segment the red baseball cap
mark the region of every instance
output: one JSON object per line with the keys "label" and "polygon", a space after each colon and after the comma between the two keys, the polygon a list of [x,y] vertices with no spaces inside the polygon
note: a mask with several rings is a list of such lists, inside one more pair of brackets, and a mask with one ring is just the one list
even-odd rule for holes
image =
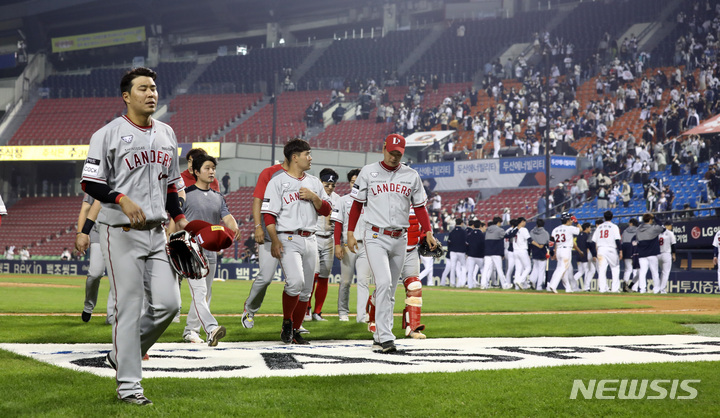
{"label": "red baseball cap", "polygon": [[203,248],[210,251],[218,251],[227,248],[232,245],[234,236],[230,230],[223,226],[219,225],[214,225],[204,221],[196,220],[191,222],[186,226],[185,230],[193,234],[198,244]]}
{"label": "red baseball cap", "polygon": [[398,134],[392,134],[386,137],[385,143],[387,152],[398,151],[402,154],[404,154],[406,142],[404,137]]}

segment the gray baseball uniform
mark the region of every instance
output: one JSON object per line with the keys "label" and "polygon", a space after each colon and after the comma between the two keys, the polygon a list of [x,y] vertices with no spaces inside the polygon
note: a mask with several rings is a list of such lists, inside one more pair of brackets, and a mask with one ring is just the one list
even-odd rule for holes
{"label": "gray baseball uniform", "polygon": [[[177,142],[174,131],[166,124],[156,120],[148,127],[140,127],[124,116],[113,120],[94,134],[91,139],[87,158],[82,173],[82,181],[107,184],[111,189],[127,196],[143,210],[146,218],[145,228],[131,229],[128,218],[117,203],[103,203],[98,217],[101,246],[115,300],[114,313],[115,321],[112,334],[113,346],[110,355],[117,367],[117,390],[119,397],[124,398],[143,392],[140,382],[142,378],[142,358],[169,325],[180,308],[180,295],[177,279],[169,264],[165,250],[166,238],[163,222],[167,221],[166,206],[168,187],[180,183]],[[144,290],[150,306],[142,315]]]}
{"label": "gray baseball uniform", "polygon": [[[337,205],[333,207],[333,211],[331,217],[333,221],[341,223],[343,229],[342,236],[342,240],[344,247],[343,258],[341,261],[341,275],[338,298],[338,311],[339,315],[348,315],[350,311],[349,306],[349,294],[354,272],[356,272],[357,278],[357,297],[356,310],[357,314],[356,321],[359,323],[364,321],[365,317],[366,305],[369,295],[369,286],[372,278],[369,265],[361,239],[358,240],[358,249],[356,253],[347,250],[347,234],[349,213],[354,199],[348,194],[341,197]],[[356,230],[361,231],[365,229],[362,212],[356,226]]]}
{"label": "gray baseball uniform", "polygon": [[[204,280],[187,280],[192,297],[192,301],[187,318],[187,324],[183,332],[183,336],[193,333],[199,333],[201,325],[208,337],[219,324],[210,311],[210,305],[212,294],[212,285],[215,275],[217,264],[217,252],[203,250],[209,264],[209,273]],[[188,221],[202,220],[215,225],[219,224],[223,218],[230,213],[223,195],[212,189],[206,190],[198,188],[196,184],[186,188],[186,197],[183,209]]]}
{"label": "gray baseball uniform", "polygon": [[[261,306],[265,296],[267,288],[273,280],[276,272],[279,260],[273,257],[271,253],[271,243],[270,238],[265,226],[264,221],[261,216],[261,223],[263,228],[264,238],[264,243],[258,247],[258,257],[259,267],[258,272],[253,282],[249,295],[244,304],[244,309],[252,316],[257,313]],[[281,163],[265,168],[260,174],[255,188],[253,194],[253,198],[264,199],[266,188],[269,181],[274,177],[284,173]]]}
{"label": "gray baseball uniform", "polygon": [[[318,254],[318,261],[316,265],[315,273],[321,278],[328,278],[330,274],[334,261],[334,251],[333,224],[331,221],[331,216],[318,216],[316,235]],[[340,196],[333,191],[329,198],[334,209],[339,204]]]}
{"label": "gray baseball uniform", "polygon": [[407,229],[410,225],[409,220],[410,207],[420,207],[425,206],[427,199],[419,174],[413,169],[402,164],[390,170],[379,161],[363,167],[351,191],[351,197],[366,206],[364,215],[366,224],[364,231],[358,230],[357,239],[362,239],[370,267],[376,283],[376,316],[377,330],[374,339],[379,342],[395,341],[395,337],[392,331],[393,317],[393,296],[406,259]]}
{"label": "gray baseball uniform", "polygon": [[[100,281],[105,273],[105,263],[102,252],[99,239],[98,224],[96,223],[91,230],[89,237],[90,241],[89,254],[89,264],[85,287],[85,298],[83,311],[92,314],[97,302]],[[107,303],[107,314],[106,323],[110,324],[114,323],[113,310],[114,301],[112,292],[109,292]],[[86,204],[93,205],[95,199],[86,194],[83,200]]]}
{"label": "gray baseball uniform", "polygon": [[318,214],[312,202],[300,199],[299,194],[300,189],[304,187],[312,191],[322,199],[330,203],[330,198],[325,191],[321,182],[317,177],[305,173],[302,178],[294,178],[284,171],[268,182],[262,206],[261,213],[270,214],[276,217],[276,230],[283,247],[283,252],[280,262],[285,278],[285,293],[290,296],[300,295],[299,301],[305,302],[309,300],[314,280],[314,275],[317,257],[317,243],[314,235],[316,231]]}

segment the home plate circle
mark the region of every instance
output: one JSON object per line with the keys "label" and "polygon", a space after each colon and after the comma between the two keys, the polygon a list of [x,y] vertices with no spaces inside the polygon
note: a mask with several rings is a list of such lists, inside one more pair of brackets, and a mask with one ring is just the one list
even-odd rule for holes
{"label": "home plate circle", "polygon": [[[533,338],[443,338],[420,340],[404,339],[396,341],[398,351],[392,355],[373,352],[369,341],[313,341],[311,345],[286,345],[267,342],[223,342],[217,347],[184,343],[157,343],[149,352],[150,360],[142,362],[144,378],[161,377],[205,378],[291,376],[313,376],[438,372],[524,368],[570,365],[622,364],[690,361],[720,361],[720,338],[682,335],[664,335],[660,336],[561,337]],[[0,348],[41,361],[63,367],[107,377],[115,377],[115,371],[103,361],[111,344],[0,344]]]}

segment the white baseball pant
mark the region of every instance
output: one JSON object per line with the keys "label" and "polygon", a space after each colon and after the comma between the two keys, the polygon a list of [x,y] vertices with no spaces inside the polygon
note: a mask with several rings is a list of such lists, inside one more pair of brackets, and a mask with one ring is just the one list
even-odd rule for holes
{"label": "white baseball pant", "polygon": [[481,288],[486,289],[489,284],[489,279],[493,271],[496,272],[497,275],[503,288],[506,289],[512,286],[508,281],[503,271],[502,257],[498,255],[494,255],[490,256],[484,256],[484,265],[481,278]]}
{"label": "white baseball pant", "polygon": [[639,270],[638,291],[641,293],[646,293],[647,283],[647,273],[649,268],[653,282],[653,286],[657,286],[659,284],[658,263],[658,257],[655,255],[651,256],[645,257],[640,257],[639,260],[640,269]]}
{"label": "white baseball pant", "polygon": [[616,248],[603,246],[598,248],[598,290],[601,292],[607,292],[607,268],[610,267],[612,278],[610,292],[618,292],[620,287],[620,269],[619,256]]}
{"label": "white baseball pant", "polygon": [[209,266],[209,274],[203,279],[195,280],[189,279],[187,280],[192,299],[186,320],[186,326],[183,333],[184,337],[192,332],[199,334],[201,326],[208,336],[218,327],[218,323],[210,311],[210,305],[212,294],[212,285],[215,275],[217,264],[217,253],[205,251]]}
{"label": "white baseball pant", "polygon": [[483,268],[484,258],[478,257],[472,257],[468,256],[466,262],[465,269],[467,276],[466,280],[469,289],[471,289],[478,286],[477,277],[478,271]]}
{"label": "white baseball pant", "polygon": [[545,285],[546,268],[547,260],[532,259],[532,271],[529,279],[533,287],[537,290],[542,290]]}
{"label": "white baseball pant", "polygon": [[550,290],[557,290],[557,287],[562,279],[566,292],[573,292],[573,288],[568,279],[568,274],[572,277],[573,268],[572,263],[571,248],[558,248],[556,251],[557,265],[550,282],[547,287]]}
{"label": "white baseball pant", "polygon": [[522,250],[514,253],[515,259],[516,267],[518,271],[515,277],[516,277],[514,283],[520,286],[524,286],[532,270],[532,264],[529,255],[526,251]]}
{"label": "white baseball pant", "polygon": [[427,257],[421,256],[420,259],[422,263],[422,270],[417,278],[421,280],[426,277],[426,282],[425,286],[435,286],[434,279],[434,257]]}
{"label": "white baseball pant", "polygon": [[625,269],[624,270],[623,280],[626,284],[630,284],[631,276],[634,272],[634,278],[637,279],[638,271],[634,269],[633,268],[632,258],[625,258],[624,261],[624,265]]}
{"label": "white baseball pant", "polygon": [[512,283],[514,282],[513,275],[515,269],[516,261],[515,253],[511,251],[506,251],[505,254],[507,261],[507,270],[505,274],[506,279],[507,278],[508,283]]}
{"label": "white baseball pant", "polygon": [[672,268],[672,254],[669,252],[661,252],[659,256],[659,262],[661,269],[660,282],[654,286],[653,292],[657,294],[658,293],[667,293],[667,289],[669,278],[670,273]]}
{"label": "white baseball pant", "polygon": [[465,253],[460,252],[449,251],[449,259],[446,259],[446,266],[441,277],[440,285],[444,286],[449,274],[450,281],[449,283],[451,287],[455,287],[457,284],[456,280],[458,272],[462,271],[459,263],[464,264],[464,259]]}

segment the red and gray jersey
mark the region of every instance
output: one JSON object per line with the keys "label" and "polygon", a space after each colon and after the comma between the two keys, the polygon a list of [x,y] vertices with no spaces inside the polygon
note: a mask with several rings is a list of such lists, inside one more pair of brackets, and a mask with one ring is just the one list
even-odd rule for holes
{"label": "red and gray jersey", "polygon": [[575,226],[564,225],[560,225],[554,229],[551,234],[551,239],[555,242],[555,246],[556,250],[561,249],[573,249],[574,237],[580,233],[580,229]]}
{"label": "red and gray jersey", "polygon": [[[319,215],[318,217],[316,233],[323,236],[332,235],[334,230],[334,225],[331,218],[332,214],[327,216],[323,216]],[[336,206],[338,206],[341,198],[338,194],[333,191],[330,197],[330,201],[332,208],[333,213]]]}
{"label": "red and gray jersey", "polygon": [[661,235],[660,233],[659,239],[660,253],[672,253],[672,246],[676,244],[676,237],[673,232],[666,229]]}
{"label": "red and gray jersey", "polygon": [[[81,181],[107,184],[112,189],[127,196],[141,208],[145,214],[147,222],[167,221],[166,206],[168,185],[176,185],[182,190],[176,135],[169,125],[153,119],[151,126],[143,127],[136,125],[124,116],[115,119],[93,134],[90,143],[87,158],[83,168]],[[103,203],[97,222],[113,226],[128,225],[128,218],[117,204]]]}
{"label": "red and gray jersey", "polygon": [[[347,244],[347,235],[349,220],[349,214],[354,200],[349,193],[339,198],[338,204],[333,206],[331,217],[331,221],[339,222],[343,224],[342,241]],[[365,228],[364,214],[365,210],[363,206],[363,208],[357,222],[356,231],[363,231]]]}
{"label": "red and gray jersey", "polygon": [[592,236],[592,240],[598,249],[602,247],[617,248],[617,242],[621,242],[622,238],[618,226],[609,221],[605,221],[597,227]]}
{"label": "red and gray jersey", "polygon": [[330,198],[325,191],[321,181],[317,177],[307,174],[298,179],[283,171],[282,173],[273,177],[267,185],[260,213],[270,214],[276,217],[276,231],[294,231],[298,230],[311,231],[317,231],[318,214],[312,202],[300,199],[299,194],[300,189],[304,187],[312,191],[325,201],[330,202]]}
{"label": "red and gray jersey", "polygon": [[389,169],[378,162],[364,166],[359,174],[351,192],[352,198],[361,203],[366,204],[365,213],[365,221],[369,224],[382,228],[406,228],[410,226],[408,213],[411,207],[418,207],[425,206],[427,202],[427,197],[419,175],[414,169],[402,164],[393,169]]}

